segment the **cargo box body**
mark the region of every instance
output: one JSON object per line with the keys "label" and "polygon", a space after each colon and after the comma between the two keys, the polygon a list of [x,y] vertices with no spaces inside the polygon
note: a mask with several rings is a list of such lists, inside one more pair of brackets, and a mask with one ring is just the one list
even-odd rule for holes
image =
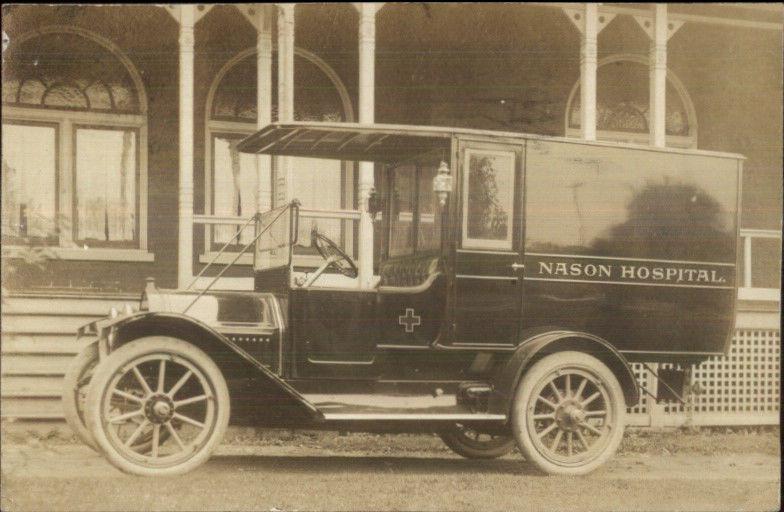
{"label": "cargo box body", "polygon": [[609,340],[631,360],[694,358],[724,352],[733,327],[736,297],[738,209],[741,159],[731,156],[556,141],[528,140],[525,155],[525,198],[524,231],[525,271],[523,321],[527,326],[551,325],[594,333]]}
{"label": "cargo box body", "polygon": [[[535,331],[578,331],[603,338],[630,361],[695,362],[727,350],[733,328],[737,288],[739,207],[743,156],[733,154],[454,128],[297,122],[272,125],[243,141],[241,150],[283,156],[301,156],[375,162],[382,181],[379,269],[385,286],[390,276],[410,276],[411,284],[422,284],[420,264],[431,262],[442,271],[445,284],[435,299],[424,293],[419,304],[412,295],[399,302],[388,301],[384,286],[367,292],[377,294],[375,336],[379,347],[446,348],[469,351],[516,351]],[[429,181],[442,170],[452,176],[440,208],[430,205]],[[404,306],[413,309],[427,328],[400,331]],[[441,243],[431,243],[435,226]]]}

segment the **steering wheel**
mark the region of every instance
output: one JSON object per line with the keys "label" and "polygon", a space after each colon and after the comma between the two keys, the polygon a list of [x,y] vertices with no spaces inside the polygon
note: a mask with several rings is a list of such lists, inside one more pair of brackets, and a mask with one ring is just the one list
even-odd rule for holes
{"label": "steering wheel", "polygon": [[345,276],[355,279],[358,275],[358,271],[357,267],[350,257],[334,242],[324,235],[319,233],[317,229],[313,229],[311,233],[311,242],[326,261],[328,267],[332,267]]}

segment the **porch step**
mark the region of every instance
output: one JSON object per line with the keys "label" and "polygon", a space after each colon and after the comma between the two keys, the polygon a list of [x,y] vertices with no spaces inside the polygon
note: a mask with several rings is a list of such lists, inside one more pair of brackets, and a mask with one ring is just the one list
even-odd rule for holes
{"label": "porch step", "polygon": [[62,376],[53,376],[4,376],[0,381],[0,392],[4,398],[55,398],[60,396],[62,392],[63,380]]}
{"label": "porch step", "polygon": [[39,294],[27,294],[9,296],[3,304],[0,343],[2,359],[0,382],[0,414],[5,418],[34,419],[62,419],[61,395],[63,377],[72,359],[89,340],[76,341],[76,331],[80,326],[105,316],[112,307],[120,309],[127,303],[138,304],[138,296],[123,295],[103,296],[43,296]]}
{"label": "porch step", "polygon": [[54,334],[63,335],[70,335],[74,337],[78,329],[82,326],[95,320],[101,317],[96,315],[92,316],[74,315],[61,315],[49,313],[45,314],[35,313],[15,314],[11,313],[7,314],[4,311],[2,321],[2,328],[4,336],[11,334],[37,334],[50,335]]}
{"label": "porch step", "polygon": [[12,296],[7,304],[3,304],[3,316],[22,314],[49,314],[57,316],[94,316],[101,317],[106,315],[112,307],[122,310],[123,306],[128,303],[134,306],[138,306],[139,296],[124,295],[105,298],[98,298],[87,296],[75,296],[45,297],[37,295],[23,295],[21,296]]}
{"label": "porch step", "polygon": [[9,376],[18,376],[22,375],[27,376],[52,375],[63,376],[75,354],[3,354],[2,378],[4,379]]}
{"label": "porch step", "polygon": [[2,418],[29,419],[63,419],[62,402],[60,398],[41,398],[40,397],[2,397]]}

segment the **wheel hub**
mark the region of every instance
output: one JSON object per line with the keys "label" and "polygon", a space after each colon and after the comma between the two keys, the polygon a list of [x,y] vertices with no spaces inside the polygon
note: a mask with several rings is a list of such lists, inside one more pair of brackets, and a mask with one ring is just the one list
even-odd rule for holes
{"label": "wheel hub", "polygon": [[555,418],[558,425],[562,430],[573,431],[585,420],[585,412],[579,402],[567,400],[556,409]]}
{"label": "wheel hub", "polygon": [[150,397],[146,402],[144,406],[145,415],[150,422],[157,424],[162,424],[168,422],[172,417],[174,413],[174,402],[166,395],[158,394]]}

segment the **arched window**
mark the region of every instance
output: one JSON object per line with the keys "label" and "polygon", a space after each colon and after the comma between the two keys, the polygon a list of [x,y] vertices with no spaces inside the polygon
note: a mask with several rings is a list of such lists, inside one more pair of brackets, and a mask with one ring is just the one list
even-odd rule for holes
{"label": "arched window", "polygon": [[[206,211],[214,215],[248,217],[255,213],[259,205],[272,206],[270,169],[257,170],[257,158],[252,155],[238,153],[235,148],[238,141],[256,130],[257,110],[257,69],[255,48],[249,48],[228,62],[218,74],[208,94],[206,132]],[[294,114],[295,120],[331,121],[336,122],[353,120],[353,111],[347,91],[335,72],[318,57],[301,49],[295,49],[295,97]],[[289,158],[293,169],[290,197],[300,200],[304,208],[331,210],[353,209],[353,167],[337,161],[307,158]],[[300,223],[300,242],[309,240],[314,221],[320,230],[350,250],[354,234],[351,223],[337,219],[308,219]],[[236,228],[231,226],[213,226],[207,241],[207,251],[213,251],[233,237]],[[273,86],[272,119],[277,121],[277,89]],[[275,59],[273,59],[272,84],[277,83]],[[253,234],[247,231],[240,242],[251,241]]]}
{"label": "arched window", "polygon": [[146,249],[144,181],[146,177],[146,101],[139,77],[132,65],[109,41],[87,31],[70,27],[50,27],[13,41],[5,54],[2,84],[3,117],[2,158],[2,237],[4,243],[12,244],[33,240],[54,246],[94,249],[92,258],[100,254],[116,259],[124,254],[135,260],[131,250]]}
{"label": "arched window", "polygon": [[[647,59],[636,55],[616,55],[599,61],[597,72],[597,139],[647,144],[649,140],[649,69]],[[685,88],[672,72],[668,70],[666,89],[666,142],[669,147],[696,147],[697,139],[697,124],[693,105]],[[566,136],[580,137],[580,87],[578,81],[573,87],[567,103],[566,116]]]}

